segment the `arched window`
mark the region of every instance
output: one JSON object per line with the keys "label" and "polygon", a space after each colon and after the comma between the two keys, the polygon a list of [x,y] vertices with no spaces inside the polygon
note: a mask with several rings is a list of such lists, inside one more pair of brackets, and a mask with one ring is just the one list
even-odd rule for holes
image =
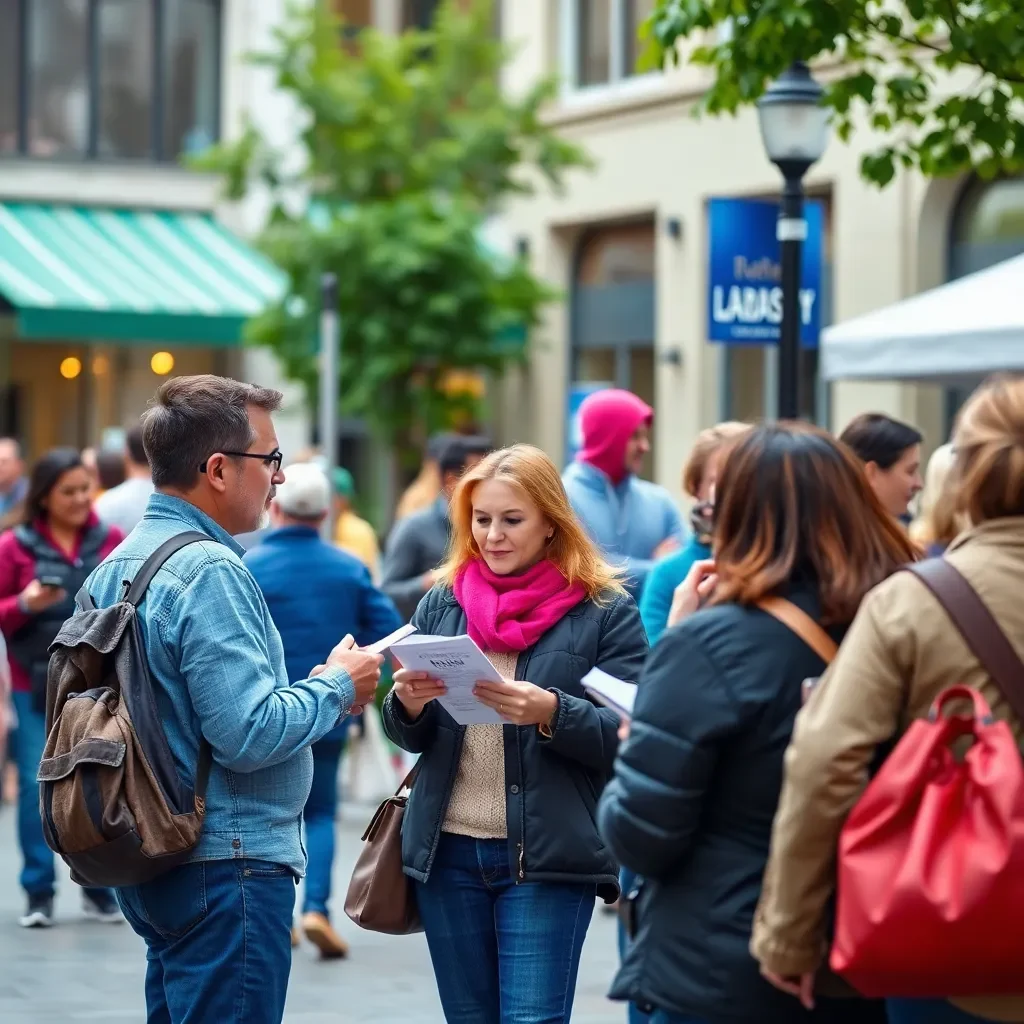
{"label": "arched window", "polygon": [[[597,228],[584,233],[578,245],[572,292],[572,377],[574,386],[602,384],[631,390],[653,407],[655,384],[655,230],[652,221]],[[650,474],[650,462],[643,475]]]}
{"label": "arched window", "polygon": [[974,178],[967,184],[955,208],[951,231],[949,278],[955,279],[1024,253],[1024,176],[987,182]]}

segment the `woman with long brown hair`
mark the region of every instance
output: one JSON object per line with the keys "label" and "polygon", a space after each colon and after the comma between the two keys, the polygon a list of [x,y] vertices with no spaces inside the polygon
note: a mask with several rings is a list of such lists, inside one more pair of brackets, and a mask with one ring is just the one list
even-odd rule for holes
{"label": "woman with long brown hair", "polygon": [[[958,684],[980,690],[995,717],[1008,723],[1019,745],[1024,737],[1024,724],[932,593],[912,573],[901,573],[877,587],[864,602],[820,691],[801,717],[786,758],[787,775],[773,832],[772,853],[751,948],[768,976],[779,985],[807,999],[811,979],[827,952],[822,942],[836,885],[836,862],[840,831],[867,783],[874,750],[902,735],[914,720],[928,715],[938,694]],[[1024,571],[1024,379],[998,379],[980,388],[962,409],[954,435],[951,484],[955,512],[968,524],[942,556],[976,591],[1019,657],[1024,657],[1024,607],[1019,596]],[[965,1024],[990,1020],[1024,1021],[1024,996],[979,996],[950,1002],[937,999],[889,999],[888,1011],[891,1024]],[[945,991],[955,994],[962,979],[952,977]]]}
{"label": "woman with long brown hair", "polygon": [[[838,643],[867,591],[913,557],[913,548],[897,521],[883,509],[853,454],[822,431],[807,425],[785,423],[755,427],[732,448],[718,481],[714,519],[714,589],[705,606],[665,632],[644,669],[628,735],[599,809],[600,832],[621,864],[646,880],[631,908],[636,934],[613,988],[613,996],[651,1008],[656,1024],[695,1024],[721,1020],[783,1024],[805,1020],[871,1020],[881,1009],[857,1001],[823,1000],[815,1017],[763,980],[747,951],[783,775],[783,758],[801,702],[804,681],[822,675],[824,660],[798,633],[775,617],[780,599],[822,627]],[[694,608],[709,580],[690,575]],[[774,598],[773,614],[759,606]]]}
{"label": "woman with long brown hair", "polygon": [[460,726],[437,701],[444,685],[421,673],[400,669],[382,710],[386,733],[398,746],[421,757],[403,825],[403,859],[406,875],[412,876],[446,1021],[470,1024],[528,1021],[532,1024],[569,1024],[581,951],[597,895],[612,903],[618,896],[617,867],[595,825],[597,799],[611,772],[617,745],[618,716],[588,699],[579,680],[594,666],[624,680],[637,680],[648,647],[636,606],[577,521],[555,465],[540,449],[518,444],[492,454],[464,474],[451,505],[452,543],[439,581],[420,603],[412,622],[425,634],[472,637],[504,677],[502,683],[478,683],[477,699],[497,711],[505,724]]}

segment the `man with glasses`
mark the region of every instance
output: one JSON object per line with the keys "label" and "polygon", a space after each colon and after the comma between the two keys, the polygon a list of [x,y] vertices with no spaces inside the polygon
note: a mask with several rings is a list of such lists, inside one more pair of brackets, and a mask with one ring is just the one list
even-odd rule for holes
{"label": "man with glasses", "polygon": [[196,531],[209,538],[179,549],[156,574],[137,614],[161,719],[179,776],[193,785],[202,735],[214,751],[202,835],[188,862],[142,885],[118,889],[118,898],[127,920],[148,945],[146,994],[150,1024],[223,1024],[227,1021],[281,1024],[291,960],[291,927],[296,881],[306,869],[299,824],[313,778],[311,746],[374,698],[382,657],[358,650],[348,635],[307,678],[289,682],[282,643],[257,583],[243,563],[233,536],[257,529],[284,479],[272,413],[279,408],[281,393],[215,376],[174,378],[162,385],[143,421],[144,444],[156,490],[137,529],[86,582],[97,607],[114,605],[148,556],[174,535]]}

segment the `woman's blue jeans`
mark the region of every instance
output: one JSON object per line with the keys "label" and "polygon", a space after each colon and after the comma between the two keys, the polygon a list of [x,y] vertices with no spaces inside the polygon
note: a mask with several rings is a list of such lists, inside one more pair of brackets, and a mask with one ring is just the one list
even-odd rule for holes
{"label": "woman's blue jeans", "polygon": [[[11,738],[11,749],[18,776],[17,833],[23,860],[19,881],[22,888],[29,897],[53,897],[56,881],[54,856],[47,844],[43,833],[40,806],[39,785],[36,778],[46,741],[45,715],[34,706],[32,693],[15,690],[11,695],[18,722],[16,729]],[[110,891],[103,889],[85,889],[90,894],[105,896]]]}
{"label": "woman's blue jeans", "polygon": [[427,883],[416,883],[417,899],[445,1018],[448,1024],[570,1024],[581,952],[596,900],[595,884],[515,883],[510,870],[507,840],[483,840],[443,833]]}

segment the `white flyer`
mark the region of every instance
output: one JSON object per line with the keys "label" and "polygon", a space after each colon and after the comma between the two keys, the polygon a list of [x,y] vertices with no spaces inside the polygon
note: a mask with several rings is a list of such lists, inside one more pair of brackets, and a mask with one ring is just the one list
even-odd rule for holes
{"label": "white flyer", "polygon": [[416,628],[410,624],[407,624],[402,626],[397,630],[373,644],[365,648],[366,651],[373,654],[384,654],[395,644],[406,637],[416,632]]}
{"label": "white flyer", "polygon": [[485,724],[505,724],[499,713],[478,700],[472,691],[476,682],[484,680],[500,682],[502,677],[470,636],[442,637],[416,633],[390,645],[394,654],[406,669],[426,672],[445,683],[448,692],[439,701],[457,723],[462,725]]}
{"label": "white flyer", "polygon": [[632,718],[633,709],[637,690],[636,684],[621,680],[595,667],[583,677],[582,682],[586,690],[601,703],[628,718]]}

